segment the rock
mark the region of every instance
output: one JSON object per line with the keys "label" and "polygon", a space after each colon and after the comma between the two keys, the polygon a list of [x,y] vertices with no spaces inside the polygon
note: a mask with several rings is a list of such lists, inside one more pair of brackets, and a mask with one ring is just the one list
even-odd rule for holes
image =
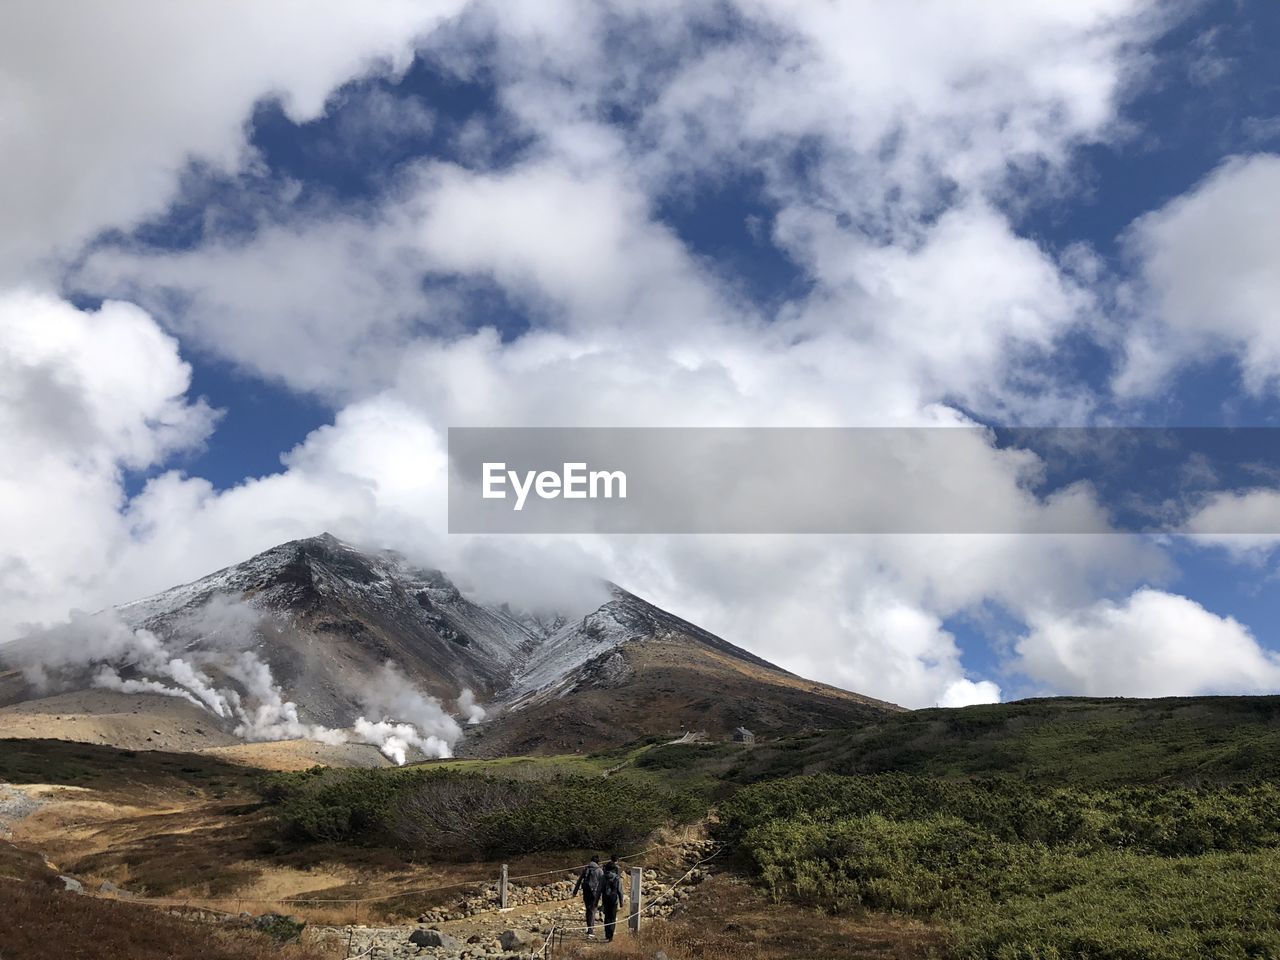
{"label": "rock", "polygon": [[532,948],[534,941],[533,935],[524,930],[509,929],[500,935],[499,941],[503,950],[510,952],[520,951]]}
{"label": "rock", "polygon": [[60,874],[58,878],[64,882],[64,890],[80,894],[84,893],[84,888],[82,883],[74,878]]}
{"label": "rock", "polygon": [[98,887],[98,893],[121,898],[133,898],[137,895],[120,887],[109,881],[102,881]]}
{"label": "rock", "polygon": [[415,930],[409,937],[409,942],[415,945],[423,947],[442,947],[453,950],[461,948],[462,944],[455,938],[450,935],[434,929]]}
{"label": "rock", "polygon": [[669,958],[665,951],[659,950],[654,954],[654,960],[669,960]]}

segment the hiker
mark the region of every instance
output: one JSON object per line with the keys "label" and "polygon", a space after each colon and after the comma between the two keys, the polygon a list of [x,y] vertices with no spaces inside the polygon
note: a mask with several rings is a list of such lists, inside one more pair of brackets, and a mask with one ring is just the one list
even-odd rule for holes
{"label": "hiker", "polygon": [[603,882],[600,894],[606,942],[613,940],[618,911],[624,900],[624,893],[621,867],[614,853],[603,869],[602,878]]}
{"label": "hiker", "polygon": [[593,855],[590,861],[580,874],[571,895],[575,895],[581,890],[584,902],[588,938],[595,939],[594,930],[598,903],[601,891],[603,874],[599,862],[599,855]]}

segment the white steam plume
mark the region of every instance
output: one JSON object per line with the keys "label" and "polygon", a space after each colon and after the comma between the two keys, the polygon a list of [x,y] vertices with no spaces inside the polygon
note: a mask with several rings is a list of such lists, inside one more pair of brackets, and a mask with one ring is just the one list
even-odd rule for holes
{"label": "white steam plume", "polygon": [[234,731],[235,735],[254,741],[269,741],[287,739],[305,739],[334,744],[346,742],[346,736],[343,731],[301,721],[296,703],[284,699],[283,692],[274,679],[269,666],[254,653],[245,651],[238,655],[227,668],[228,675],[240,681],[245,688],[247,699],[257,702],[250,711],[237,702],[237,712],[240,722]]}
{"label": "white steam plume", "polygon": [[452,744],[435,735],[422,735],[412,724],[387,721],[372,722],[361,716],[353,726],[354,733],[364,742],[378,746],[381,752],[400,766],[406,762],[409,749],[416,748],[427,758],[447,758],[452,756]]}
{"label": "white steam plume", "polygon": [[143,694],[148,693],[185,699],[197,707],[204,705],[188,691],[179,687],[172,687],[155,680],[122,679],[116,670],[109,666],[103,664],[95,674],[92,681],[92,687],[106,689],[128,694]]}
{"label": "white steam plume", "polygon": [[377,744],[384,754],[399,764],[404,764],[408,747],[415,747],[429,758],[451,757],[453,744],[461,739],[462,731],[456,719],[447,713],[439,700],[418,690],[391,661],[386,661],[379,675],[365,688],[362,698],[369,713],[382,715],[383,720],[372,722],[362,716],[357,719],[353,729],[365,742]]}
{"label": "white steam plume", "polygon": [[477,724],[483,721],[487,715],[486,709],[478,704],[474,692],[469,688],[463,688],[457,700],[457,709],[468,724]]}
{"label": "white steam plume", "polygon": [[[390,661],[367,686],[363,696],[367,713],[384,719],[357,718],[350,732],[303,721],[297,703],[286,698],[269,665],[248,647],[258,637],[279,628],[245,602],[219,595],[172,626],[176,643],[191,647],[178,656],[152,630],[130,628],[114,610],[91,616],[76,612],[67,623],[31,635],[6,647],[5,659],[20,670],[28,683],[42,694],[86,682],[93,687],[133,694],[150,693],[182,699],[234,724],[234,734],[251,742],[303,738],[337,745],[352,739],[378,746],[382,753],[400,765],[406,762],[412,749],[429,758],[450,757],[463,729],[436,698],[419,691]],[[463,689],[456,703],[466,722],[477,723],[486,716],[470,689]]]}

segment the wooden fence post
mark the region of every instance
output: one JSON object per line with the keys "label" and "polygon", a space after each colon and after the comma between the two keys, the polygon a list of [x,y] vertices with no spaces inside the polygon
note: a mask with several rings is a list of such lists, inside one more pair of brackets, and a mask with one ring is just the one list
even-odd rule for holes
{"label": "wooden fence post", "polygon": [[632,932],[638,935],[640,928],[641,913],[643,905],[641,888],[642,868],[634,866],[631,870],[631,907],[629,923]]}
{"label": "wooden fence post", "polygon": [[508,875],[509,869],[508,864],[503,863],[501,869],[501,876],[499,888],[499,908],[504,910],[508,908],[509,904],[508,889]]}

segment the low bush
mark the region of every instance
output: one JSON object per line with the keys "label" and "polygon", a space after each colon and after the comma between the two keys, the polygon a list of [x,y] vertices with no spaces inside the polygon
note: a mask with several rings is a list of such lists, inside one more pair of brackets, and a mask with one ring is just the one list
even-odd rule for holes
{"label": "low bush", "polygon": [[950,815],[981,827],[1000,840],[1092,849],[1127,849],[1169,856],[1280,846],[1280,786],[1270,782],[1194,788],[1133,787],[1108,790],[1042,789],[1014,779],[952,780],[896,774],[857,777],[822,775],[789,778],[760,784],[742,790],[721,807],[721,835],[733,841],[756,824],[775,819],[821,822],[874,814],[900,821]]}
{"label": "low bush", "polygon": [[1121,960],[1280,956],[1280,887],[1273,879],[1280,862],[1280,821],[1275,784],[1209,789],[1130,788],[1111,791],[1041,791],[1016,781],[948,781],[897,775],[867,777],[801,776],[741,790],[721,811],[720,836],[733,842],[769,894],[839,912],[861,907],[945,921],[952,938],[950,955],[967,960]]}
{"label": "low bush", "polygon": [[259,785],[262,795],[276,806],[277,817],[288,837],[300,842],[350,842],[391,847],[402,853],[460,859],[478,856],[500,856],[560,849],[625,847],[639,842],[661,826],[691,822],[705,815],[706,807],[695,795],[647,787],[643,789],[618,778],[557,776],[541,780],[526,780],[439,769],[435,770],[326,770],[268,777]]}

